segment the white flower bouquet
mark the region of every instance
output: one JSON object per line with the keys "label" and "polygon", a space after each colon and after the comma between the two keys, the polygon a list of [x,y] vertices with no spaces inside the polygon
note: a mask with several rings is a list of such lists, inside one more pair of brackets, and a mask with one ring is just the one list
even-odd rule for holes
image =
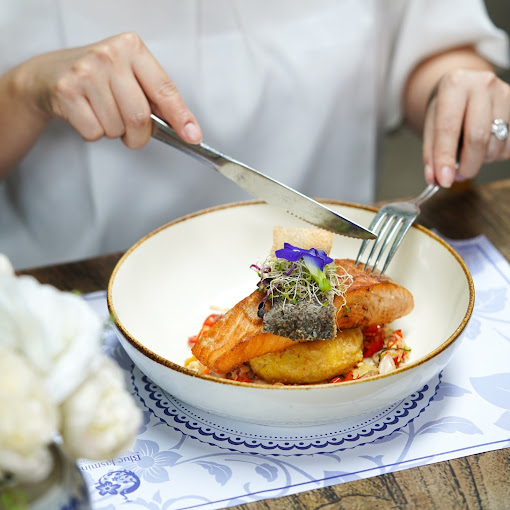
{"label": "white flower bouquet", "polygon": [[141,423],[141,413],[126,389],[121,369],[100,350],[102,323],[81,297],[72,293],[60,291],[49,285],[41,284],[31,276],[16,276],[8,259],[0,253],[0,487],[10,479],[36,482],[45,478],[52,469],[52,458],[49,452],[49,445],[58,438],[67,454],[75,458],[102,460],[114,458],[130,446]]}

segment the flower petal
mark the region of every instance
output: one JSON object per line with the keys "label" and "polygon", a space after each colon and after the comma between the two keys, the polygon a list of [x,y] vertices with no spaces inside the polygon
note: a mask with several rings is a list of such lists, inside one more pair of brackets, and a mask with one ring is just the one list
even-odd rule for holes
{"label": "flower petal", "polygon": [[307,266],[315,266],[321,271],[323,271],[325,265],[332,263],[333,259],[328,256],[325,251],[313,248],[306,250],[301,248],[295,247],[288,243],[284,243],[284,249],[276,250],[275,253],[276,257],[285,259],[291,262],[294,262],[302,258],[307,262]]}
{"label": "flower petal", "polygon": [[289,261],[294,262],[298,260],[308,253],[308,250],[304,250],[300,248],[295,247],[288,243],[284,243],[284,248],[275,251],[276,257],[285,259]]}

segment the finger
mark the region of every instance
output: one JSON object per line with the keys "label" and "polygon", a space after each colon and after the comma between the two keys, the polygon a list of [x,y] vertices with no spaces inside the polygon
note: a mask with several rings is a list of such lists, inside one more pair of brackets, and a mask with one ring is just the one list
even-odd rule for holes
{"label": "finger", "polygon": [[439,184],[444,187],[451,187],[455,179],[458,146],[467,103],[467,92],[463,89],[459,90],[454,84],[447,80],[439,88],[436,100],[436,113],[434,121],[433,149],[433,163],[434,173]]}
{"label": "finger", "polygon": [[[505,160],[506,146],[508,139],[499,140],[492,132],[493,121],[489,125],[489,130],[491,130],[491,135],[489,139],[485,160],[487,163],[499,160]],[[494,120],[500,120],[504,122],[508,123],[501,115],[496,117],[497,114],[493,114]],[[494,108],[494,111],[502,112],[501,108]]]}
{"label": "finger", "polygon": [[469,99],[464,122],[463,139],[463,146],[461,152],[460,163],[458,171],[458,175],[462,180],[471,179],[476,176],[484,162],[490,137],[490,130],[492,106],[491,97],[487,94],[481,93],[472,93]]}
{"label": "finger", "polygon": [[433,143],[434,135],[435,113],[436,105],[435,100],[428,107],[424,123],[423,133],[422,157],[424,165],[424,175],[427,183],[431,184],[436,182],[433,165]]}
{"label": "finger", "polygon": [[53,85],[53,96],[50,102],[50,106],[49,111],[55,116],[66,120],[86,141],[93,141],[99,139],[104,135],[104,131],[88,100],[84,95],[85,93],[80,81],[71,75],[62,77]]}
{"label": "finger", "polygon": [[151,109],[148,100],[139,84],[129,68],[129,72],[122,74],[117,74],[112,80],[111,87],[122,118],[125,131],[122,139],[126,146],[135,149],[143,147],[148,141],[151,135],[151,118],[150,120]]}
{"label": "finger", "polygon": [[[491,126],[495,119],[500,119],[508,124],[510,117],[510,86],[502,81],[499,81],[493,97],[493,107],[492,111]],[[499,140],[495,135],[491,134],[487,150],[485,161],[488,162],[507,159],[509,156],[508,152],[509,146],[509,139]]]}
{"label": "finger", "polygon": [[509,160],[510,158],[510,136],[503,142],[503,147],[498,157],[499,162],[500,161]]}
{"label": "finger", "polygon": [[[494,135],[491,130],[491,135],[488,143],[485,161],[487,163],[506,159],[505,155],[506,153],[508,139],[500,140]],[[496,117],[494,113],[494,120],[498,119],[507,122],[500,116]],[[494,108],[494,111],[501,111],[501,108]],[[489,129],[492,130],[492,121]]]}
{"label": "finger", "polygon": [[199,125],[194,116],[186,106],[183,101],[178,91],[176,86],[170,79],[158,62],[157,62],[148,51],[135,56],[133,63],[133,69],[137,79],[149,100],[157,106],[165,119],[174,129],[181,138],[189,143],[195,144],[200,142],[202,138],[202,133]]}
{"label": "finger", "polygon": [[101,123],[95,114],[90,104],[86,98],[82,96],[77,96],[70,103],[62,99],[59,107],[62,117],[87,141],[94,141],[104,137],[104,130]]}
{"label": "finger", "polygon": [[103,88],[95,87],[86,92],[87,98],[96,117],[102,126],[105,135],[109,138],[117,138],[123,136],[125,132],[125,125],[114,97],[114,93],[108,85]]}

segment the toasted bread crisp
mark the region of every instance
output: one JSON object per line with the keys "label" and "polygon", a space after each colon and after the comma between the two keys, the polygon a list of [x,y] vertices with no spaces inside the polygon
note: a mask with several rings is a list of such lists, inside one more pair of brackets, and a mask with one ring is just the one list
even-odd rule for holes
{"label": "toasted bread crisp", "polygon": [[333,235],[331,232],[318,228],[287,228],[276,226],[273,230],[273,242],[272,253],[279,249],[284,248],[284,243],[288,243],[294,246],[307,250],[314,248],[318,250],[322,250],[329,254],[332,248],[333,240]]}

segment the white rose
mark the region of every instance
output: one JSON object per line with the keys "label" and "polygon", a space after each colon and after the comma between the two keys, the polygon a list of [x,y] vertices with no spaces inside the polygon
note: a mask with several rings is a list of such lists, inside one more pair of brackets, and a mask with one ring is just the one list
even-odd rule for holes
{"label": "white rose", "polygon": [[112,459],[130,447],[142,422],[141,412],[130,395],[126,390],[123,373],[116,363],[104,355],[101,355],[101,361],[97,370],[91,374],[73,394],[64,401],[61,407],[63,422],[61,431],[66,447],[70,454],[77,458],[85,458],[97,460]]}
{"label": "white rose", "polygon": [[102,325],[98,317],[80,297],[67,292],[62,292],[49,285],[43,285],[30,276],[21,276],[16,278],[0,276],[0,343],[18,351],[26,357],[44,380],[54,400],[59,403],[82,382],[91,368],[91,364],[99,347],[101,329]]}
{"label": "white rose", "polygon": [[0,449],[0,481],[5,474],[13,475],[17,482],[38,482],[43,480],[48,477],[54,465],[53,458],[48,446],[44,446],[33,450],[28,454],[24,455],[14,450],[8,449],[4,450]]}
{"label": "white rose", "polygon": [[38,376],[21,356],[4,346],[0,346],[0,470],[14,474],[19,479],[38,480],[44,478],[52,467],[51,459],[47,447],[58,430],[58,414],[57,409],[44,385]]}
{"label": "white rose", "polygon": [[0,275],[5,276],[14,276],[14,269],[8,257],[0,252]]}

